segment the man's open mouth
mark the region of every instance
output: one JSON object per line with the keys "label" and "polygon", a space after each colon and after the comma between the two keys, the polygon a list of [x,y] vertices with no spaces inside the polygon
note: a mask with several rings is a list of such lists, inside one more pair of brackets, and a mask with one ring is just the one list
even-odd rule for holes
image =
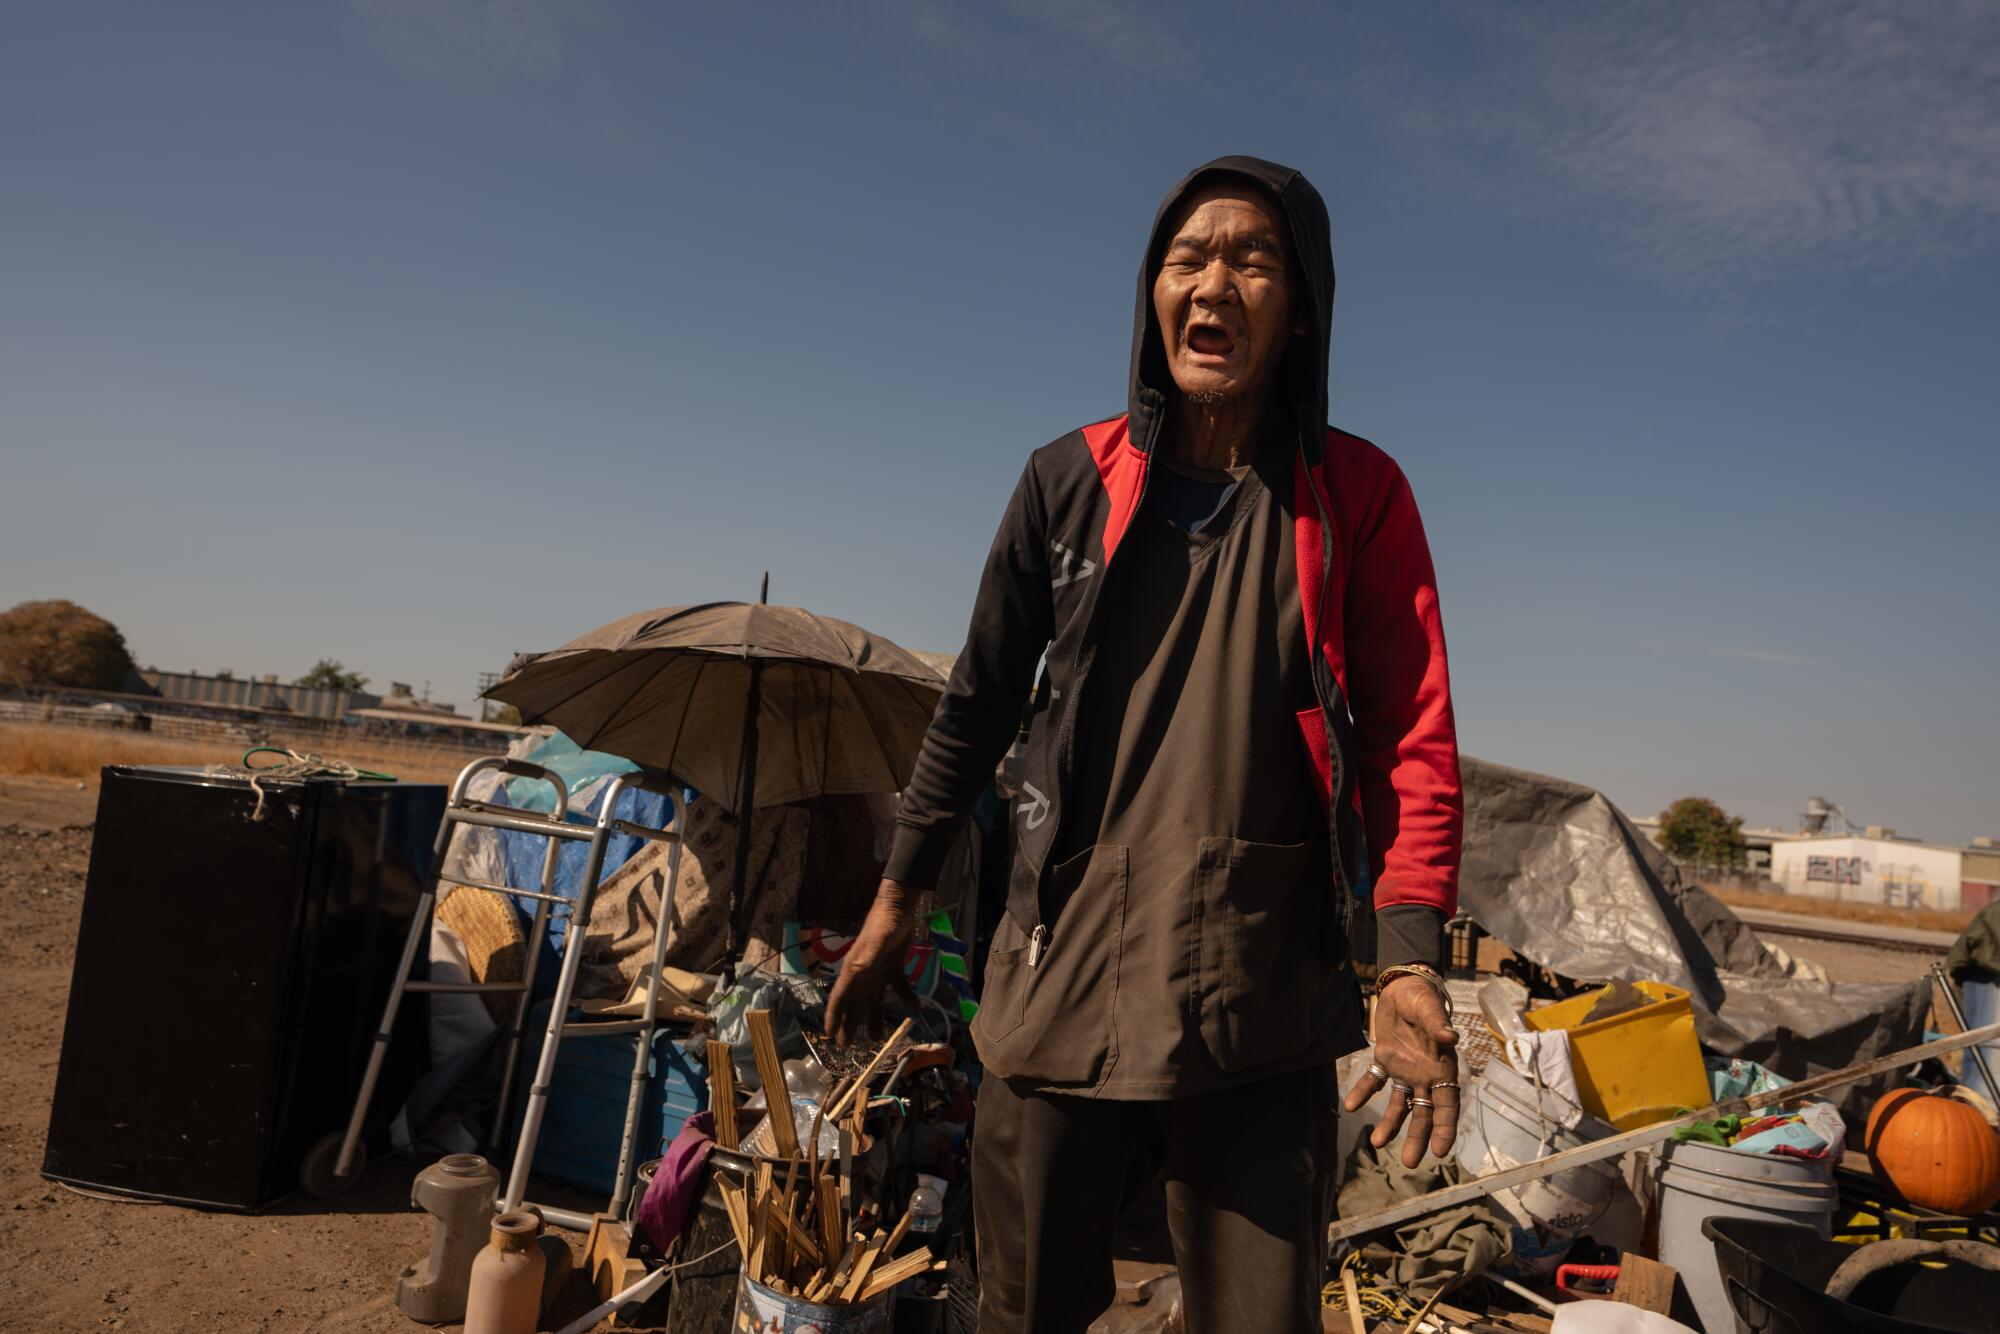
{"label": "man's open mouth", "polygon": [[1208,325],[1189,326],[1186,339],[1188,348],[1197,354],[1216,356],[1228,356],[1234,349],[1235,343],[1233,338],[1224,328]]}

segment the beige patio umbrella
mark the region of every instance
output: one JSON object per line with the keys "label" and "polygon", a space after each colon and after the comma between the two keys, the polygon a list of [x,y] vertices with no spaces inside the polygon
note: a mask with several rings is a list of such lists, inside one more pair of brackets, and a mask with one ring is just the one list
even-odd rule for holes
{"label": "beige patio umbrella", "polygon": [[816,796],[896,791],[906,784],[945,681],[937,670],[892,642],[846,622],[790,607],[745,603],[713,603],[646,611],[610,623],[550,652],[518,656],[486,696],[518,707],[524,722],[554,724],[581,747],[618,755],[716,798],[738,816],[738,867],[747,863],[752,809]]}

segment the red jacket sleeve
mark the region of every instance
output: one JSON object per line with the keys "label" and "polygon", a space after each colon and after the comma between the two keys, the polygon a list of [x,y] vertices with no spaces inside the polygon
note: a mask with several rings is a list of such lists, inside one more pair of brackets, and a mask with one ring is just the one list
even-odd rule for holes
{"label": "red jacket sleeve", "polygon": [[1353,533],[1345,600],[1343,633],[1349,705],[1355,726],[1357,784],[1374,882],[1375,909],[1405,904],[1428,906],[1449,916],[1456,908],[1463,825],[1463,802],[1446,652],[1432,558],[1413,494],[1399,467],[1364,443],[1367,464],[1345,478]]}

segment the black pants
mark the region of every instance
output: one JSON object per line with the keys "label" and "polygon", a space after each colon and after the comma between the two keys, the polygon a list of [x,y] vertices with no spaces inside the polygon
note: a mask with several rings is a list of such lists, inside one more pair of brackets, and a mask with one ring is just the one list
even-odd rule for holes
{"label": "black pants", "polygon": [[1188,1334],[1320,1330],[1320,1294],[1333,1196],[1336,1104],[1332,1069],[1322,1066],[1179,1101],[1120,1101],[1027,1092],[990,1077],[979,1093],[973,1164],[983,1334],[1064,1334],[1084,1330],[1114,1300],[1113,1233],[1135,1162],[1144,1155],[1164,1164],[1169,1229],[1183,1288]]}

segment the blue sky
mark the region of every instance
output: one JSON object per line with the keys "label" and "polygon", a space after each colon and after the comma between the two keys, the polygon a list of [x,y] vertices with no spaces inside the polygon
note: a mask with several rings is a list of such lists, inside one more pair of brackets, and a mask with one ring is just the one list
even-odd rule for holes
{"label": "blue sky", "polygon": [[854,620],[917,648],[956,649],[990,531],[1027,450],[1121,408],[1136,255],[1158,195],[1188,166],[1222,152],[1256,152],[1303,168],[1331,203],[1337,266],[1332,413],[1402,461],[1425,512],[1438,562],[1464,745],[1471,753],[1596,784],[1637,814],[1698,791],[1759,823],[1790,824],[1808,794],[1825,793],[1860,818],[1947,841],[2000,831],[2000,620],[1994,603],[2000,483],[2000,17],[1980,3],[1183,5],[1170,3],[730,6],[566,3],[86,4],[12,7],[0,64],[0,602],[68,596],[119,623],[142,663],[293,676],[324,655],[469,705],[476,673],[644,606],[751,596],[768,567],[774,598]]}

